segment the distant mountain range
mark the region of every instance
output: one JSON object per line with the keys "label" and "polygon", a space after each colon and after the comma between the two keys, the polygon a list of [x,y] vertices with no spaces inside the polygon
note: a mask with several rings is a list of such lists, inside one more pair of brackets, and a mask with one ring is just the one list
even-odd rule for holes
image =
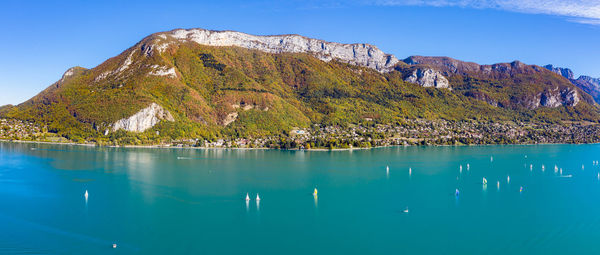
{"label": "distant mountain range", "polygon": [[361,125],[398,123],[406,119],[491,122],[501,121],[557,123],[579,121],[599,122],[600,110],[594,99],[599,100],[598,79],[583,77],[574,80],[571,72],[566,69],[528,65],[518,61],[488,65],[465,62],[446,57],[432,57],[414,56],[401,60],[368,44],[343,44],[308,38],[298,35],[257,36],[231,31],[216,31],[200,29],[176,30],[152,34],[122,53],[91,69],[76,67],[67,70],[59,81],[24,103],[0,108],[0,116],[31,121],[47,126],[49,130],[70,138],[94,139],[135,134],[156,138],[166,136],[173,138],[256,137],[275,135],[316,125]]}
{"label": "distant mountain range", "polygon": [[600,78],[593,78],[589,76],[582,75],[575,79],[572,70],[565,68],[555,67],[552,65],[546,65],[544,67],[568,79],[575,85],[592,96],[596,102],[600,103]]}

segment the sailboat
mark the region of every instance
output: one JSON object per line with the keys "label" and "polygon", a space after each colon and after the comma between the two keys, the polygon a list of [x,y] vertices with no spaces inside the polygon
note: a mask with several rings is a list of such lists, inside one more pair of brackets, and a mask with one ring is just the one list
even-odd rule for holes
{"label": "sailboat", "polygon": [[257,192],[256,200],[257,202],[261,200],[258,193]]}
{"label": "sailboat", "polygon": [[483,178],[483,184],[486,185],[487,185],[487,180],[484,176]]}
{"label": "sailboat", "polygon": [[248,201],[250,201],[249,194],[247,193],[245,200]]}
{"label": "sailboat", "polygon": [[313,194],[315,196],[317,196],[318,192],[317,188],[315,188]]}
{"label": "sailboat", "polygon": [[84,194],[85,199],[87,200],[88,198],[88,191],[86,190]]}

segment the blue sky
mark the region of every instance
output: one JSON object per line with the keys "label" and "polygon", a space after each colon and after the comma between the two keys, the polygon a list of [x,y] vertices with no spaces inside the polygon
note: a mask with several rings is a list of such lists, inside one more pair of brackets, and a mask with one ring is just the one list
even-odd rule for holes
{"label": "blue sky", "polygon": [[487,64],[520,60],[526,63],[539,65],[552,64],[571,68],[576,73],[600,78],[600,0],[433,0],[361,0],[339,1],[328,0],[282,1],[203,1],[55,1],[9,1],[3,1],[0,17],[0,105],[21,103],[59,79],[65,70],[73,66],[91,68],[116,55],[151,33],[179,28],[202,28],[220,30],[233,30],[260,35],[293,33],[326,40],[347,43],[363,42],[373,44],[401,59],[413,55],[449,56],[457,59]]}

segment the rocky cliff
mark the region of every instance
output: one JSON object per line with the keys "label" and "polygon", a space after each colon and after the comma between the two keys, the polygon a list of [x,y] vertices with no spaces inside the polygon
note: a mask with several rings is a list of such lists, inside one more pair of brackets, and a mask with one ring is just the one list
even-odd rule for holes
{"label": "rocky cliff", "polygon": [[[284,35],[262,36],[251,35],[239,32],[231,31],[219,31],[200,29],[178,29],[169,32],[161,33],[158,36],[163,39],[175,38],[180,41],[192,41],[202,45],[225,47],[234,46],[271,53],[309,53],[324,61],[330,61],[334,59],[346,63],[372,68],[382,72],[389,72],[399,62],[397,58],[390,54],[385,53],[374,46],[369,44],[344,44],[309,38],[298,35]],[[158,45],[159,48],[168,46],[168,42]]]}
{"label": "rocky cliff", "polygon": [[[402,61],[412,66],[418,66],[430,68],[439,72],[447,77],[451,78],[450,86],[457,87],[459,91],[464,91],[464,95],[483,101],[495,106],[515,108],[522,107],[529,109],[535,109],[539,107],[546,107],[555,108],[561,106],[576,106],[582,99],[582,95],[577,89],[570,85],[568,79],[564,79],[562,75],[568,76],[573,74],[570,70],[562,68],[555,68],[551,66],[544,68],[534,65],[528,65],[518,61],[488,65],[481,65],[471,62],[466,62],[446,57],[412,56]],[[490,95],[500,90],[511,91],[512,97],[504,99],[495,99]],[[496,85],[496,89],[484,91],[480,89],[474,89],[482,82],[490,82]],[[453,80],[462,85],[451,85]]]}
{"label": "rocky cliff", "polygon": [[410,73],[404,80],[408,82],[418,84],[424,87],[445,88],[449,88],[449,81],[438,71],[428,68],[417,68]]}
{"label": "rocky cliff", "polygon": [[152,103],[151,105],[141,110],[130,117],[121,119],[116,122],[112,125],[112,131],[123,130],[133,132],[142,132],[146,130],[151,128],[160,122],[161,120],[174,121],[174,119],[170,112],[164,109],[156,103]]}
{"label": "rocky cliff", "polygon": [[555,67],[552,65],[546,65],[544,67],[568,79],[573,84],[584,91],[592,96],[596,102],[600,102],[600,78],[594,78],[587,76],[582,75],[575,79],[572,70],[568,68]]}
{"label": "rocky cliff", "polygon": [[551,65],[546,65],[543,67],[568,79],[574,79],[574,75],[571,69],[567,68],[555,67],[554,66],[550,64]]}

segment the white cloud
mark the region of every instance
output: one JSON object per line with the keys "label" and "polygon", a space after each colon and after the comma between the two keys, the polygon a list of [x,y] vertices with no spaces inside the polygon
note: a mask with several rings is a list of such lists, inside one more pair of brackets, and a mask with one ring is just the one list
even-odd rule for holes
{"label": "white cloud", "polygon": [[498,9],[517,12],[537,14],[543,14],[570,17],[569,21],[588,24],[600,25],[600,0],[433,0],[429,1],[425,0],[377,0],[369,2],[370,4],[390,6],[401,6],[399,5],[411,6],[455,7],[486,9]]}

